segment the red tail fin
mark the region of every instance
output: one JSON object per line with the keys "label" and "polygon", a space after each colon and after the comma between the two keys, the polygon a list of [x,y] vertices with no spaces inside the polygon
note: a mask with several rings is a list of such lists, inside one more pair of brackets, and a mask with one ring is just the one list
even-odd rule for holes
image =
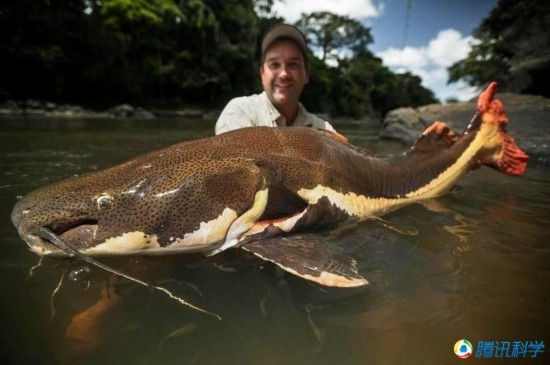
{"label": "red tail fin", "polygon": [[527,166],[528,155],[518,147],[514,139],[504,131],[501,132],[503,139],[503,147],[499,158],[494,161],[491,166],[495,168],[499,171],[511,175],[519,175],[523,173]]}
{"label": "red tail fin", "polygon": [[478,160],[483,164],[490,166],[501,172],[511,175],[518,175],[524,172],[526,168],[528,158],[527,154],[518,147],[515,141],[504,129],[508,123],[503,104],[498,100],[494,98],[497,83],[493,82],[481,93],[478,99],[478,116],[481,120],[482,125],[485,123],[497,125],[498,129],[497,135],[491,138],[488,144],[488,152]]}

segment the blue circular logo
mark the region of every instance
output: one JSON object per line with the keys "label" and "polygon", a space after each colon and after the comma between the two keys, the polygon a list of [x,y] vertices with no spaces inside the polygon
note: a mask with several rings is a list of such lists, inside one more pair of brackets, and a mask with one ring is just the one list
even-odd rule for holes
{"label": "blue circular logo", "polygon": [[472,345],[469,341],[465,339],[461,339],[456,342],[454,347],[454,351],[457,357],[462,358],[467,358],[471,356],[473,349]]}

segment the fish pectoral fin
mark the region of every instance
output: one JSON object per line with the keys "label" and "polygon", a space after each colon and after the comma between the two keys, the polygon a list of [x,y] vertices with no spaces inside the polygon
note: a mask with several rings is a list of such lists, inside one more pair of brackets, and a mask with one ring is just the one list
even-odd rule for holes
{"label": "fish pectoral fin", "polygon": [[357,272],[356,261],[344,253],[342,249],[326,241],[331,239],[320,235],[309,234],[305,235],[282,236],[250,242],[241,247],[262,259],[273,263],[290,273],[325,286],[336,287],[355,287],[367,285],[368,281]]}
{"label": "fish pectoral fin", "polygon": [[430,153],[434,153],[439,150],[448,148],[456,142],[458,138],[450,128],[444,123],[440,121],[436,121],[431,126],[427,127],[420,137],[414,144],[408,154]]}

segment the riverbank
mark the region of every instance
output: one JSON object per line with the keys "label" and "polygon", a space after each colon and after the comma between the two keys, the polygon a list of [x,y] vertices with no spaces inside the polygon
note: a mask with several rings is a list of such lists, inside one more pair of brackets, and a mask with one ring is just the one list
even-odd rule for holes
{"label": "riverbank", "polygon": [[[104,110],[96,110],[83,107],[79,105],[63,104],[57,104],[52,102],[35,100],[18,101],[9,100],[0,103],[0,117],[4,116],[7,117],[12,116],[26,118],[40,117],[41,118],[56,118],[101,119],[139,119],[144,120],[161,118],[166,119],[176,118],[185,119],[197,119],[214,120],[218,117],[222,110],[221,108],[212,108],[208,109],[199,107],[191,107],[187,106],[168,108],[154,108],[148,109],[128,104],[120,104]],[[347,117],[332,117],[327,114],[317,114],[322,118],[329,121],[335,126],[342,125],[351,125],[373,127],[382,126],[382,121],[380,118],[372,117],[366,117],[359,119],[355,119]]]}
{"label": "riverbank", "polygon": [[92,110],[78,105],[66,104],[57,104],[52,102],[35,100],[18,101],[8,100],[0,104],[0,116],[39,117],[66,118],[87,118],[91,119],[108,118],[127,118],[144,119],[167,118],[185,118],[189,119],[214,118],[219,114],[218,110],[208,111],[197,108],[192,108],[188,107],[168,109],[148,109],[128,104],[120,104],[104,110]]}

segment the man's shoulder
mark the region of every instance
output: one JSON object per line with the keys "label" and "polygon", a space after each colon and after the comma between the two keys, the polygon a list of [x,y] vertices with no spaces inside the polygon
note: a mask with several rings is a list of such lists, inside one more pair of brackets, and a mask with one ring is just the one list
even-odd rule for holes
{"label": "man's shoulder", "polygon": [[252,94],[254,95],[236,97],[229,101],[218,118],[215,129],[217,134],[240,128],[260,126],[272,126],[272,120],[269,114],[264,99],[267,100],[267,96],[260,94]]}
{"label": "man's shoulder", "polygon": [[228,105],[237,106],[254,106],[262,104],[264,101],[262,95],[263,94],[251,94],[253,95],[235,97],[229,101]]}

